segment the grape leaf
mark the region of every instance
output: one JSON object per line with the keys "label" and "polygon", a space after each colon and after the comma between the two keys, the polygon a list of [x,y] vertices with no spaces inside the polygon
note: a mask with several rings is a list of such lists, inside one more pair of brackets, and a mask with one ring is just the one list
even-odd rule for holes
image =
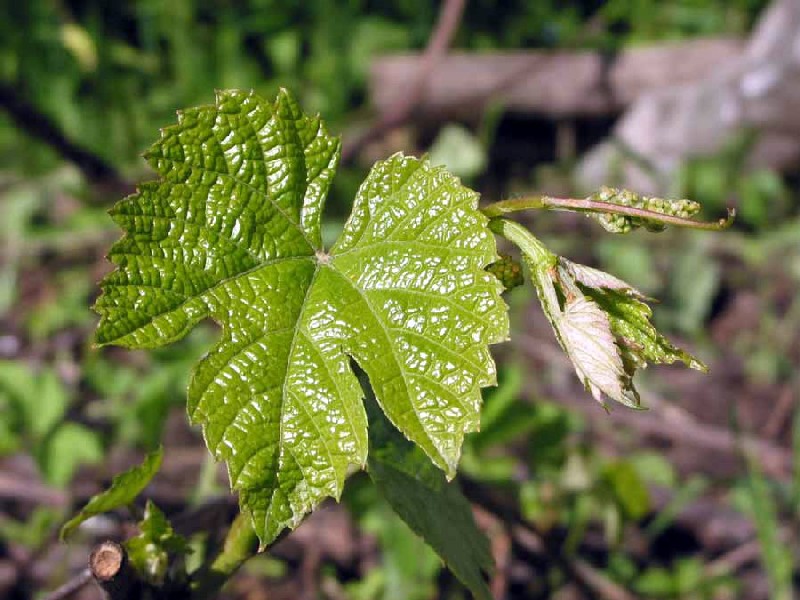
{"label": "grape leaf", "polygon": [[593,397],[602,403],[604,395],[632,407],[639,406],[639,397],[631,381],[631,375],[626,372],[624,363],[615,342],[608,315],[594,302],[584,297],[567,300],[562,312],[556,313],[554,327],[558,333],[564,349],[574,365],[577,375],[586,388],[591,391]]}
{"label": "grape leaf", "polygon": [[627,370],[631,373],[637,368],[645,368],[648,363],[659,364],[667,364],[679,361],[694,369],[707,372],[707,367],[700,360],[674,345],[656,330],[650,321],[652,309],[629,290],[607,289],[586,287],[578,285],[608,316],[611,329],[616,339]]}
{"label": "grape leaf", "polygon": [[567,277],[573,279],[577,284],[583,288],[590,289],[595,288],[609,290],[618,290],[623,291],[626,295],[643,300],[651,300],[649,298],[623,280],[603,271],[567,260],[562,257],[558,257],[559,268],[565,272]]}
{"label": "grape leaf", "polygon": [[116,206],[111,214],[127,234],[110,251],[109,259],[119,267],[103,281],[96,309],[101,316],[96,342],[146,348],[174,342],[205,317],[223,326],[220,341],[193,371],[188,394],[189,418],[202,425],[208,447],[217,459],[227,461],[232,488],[239,491],[240,505],[251,515],[263,548],[286,527],[293,527],[325,496],[339,496],[350,466],[363,466],[367,458],[367,423],[359,386],[348,362],[352,357],[365,371],[387,418],[452,478],[464,434],[479,427],[480,388],[495,382],[495,368],[487,346],[508,337],[507,308],[500,297],[501,285],[483,268],[497,258],[494,239],[477,207],[477,196],[444,170],[416,158],[397,155],[376,164],[360,188],[342,235],[329,253],[321,247],[320,222],[323,204],[339,158],[340,145],[317,118],[305,116],[286,90],[272,104],[252,93],[229,91],[219,93],[216,105],[184,111],[146,156],[161,177]]}
{"label": "grape leaf", "polygon": [[492,599],[482,573],[490,574],[495,566],[488,539],[476,524],[471,507],[455,482],[448,482],[440,470],[435,468],[420,449],[406,440],[384,417],[371,401],[368,405],[370,450],[368,462],[368,473],[378,489],[401,519],[430,545],[456,577],[479,599]]}
{"label": "grape leaf", "polygon": [[159,448],[146,456],[141,465],[137,465],[113,478],[111,485],[108,489],[92,497],[82,510],[62,527],[60,534],[62,540],[68,538],[83,522],[92,517],[132,503],[160,469],[163,455],[163,450]]}

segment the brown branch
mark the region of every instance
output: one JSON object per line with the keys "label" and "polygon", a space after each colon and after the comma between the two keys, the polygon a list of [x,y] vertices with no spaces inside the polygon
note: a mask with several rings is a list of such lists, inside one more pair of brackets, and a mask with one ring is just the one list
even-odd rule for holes
{"label": "brown branch", "polygon": [[795,403],[794,391],[791,385],[786,385],[783,388],[775,404],[772,409],[768,418],[762,429],[761,433],[764,438],[773,439],[778,437],[783,427],[786,423],[791,422],[791,417]]}
{"label": "brown branch", "polygon": [[19,129],[50,146],[65,159],[73,163],[90,182],[124,190],[131,187],[114,166],[87,148],[70,139],[55,121],[21,96],[13,86],[7,83],[0,82],[0,108],[6,111],[11,119]]}
{"label": "brown branch", "polygon": [[438,19],[412,80],[404,82],[404,92],[383,111],[378,121],[362,134],[343,146],[341,163],[347,163],[353,160],[364,147],[407,121],[411,116],[428,83],[431,73],[445,55],[460,24],[466,0],[445,0]]}
{"label": "brown branch", "polygon": [[713,561],[706,564],[704,569],[709,576],[733,574],[748,564],[758,561],[762,554],[762,549],[761,544],[758,539],[753,539],[727,552]]}
{"label": "brown branch", "polygon": [[26,478],[20,474],[9,471],[4,473],[0,472],[0,499],[8,499],[31,504],[58,507],[64,507],[69,503],[69,497],[65,492],[51,488],[31,478]]}

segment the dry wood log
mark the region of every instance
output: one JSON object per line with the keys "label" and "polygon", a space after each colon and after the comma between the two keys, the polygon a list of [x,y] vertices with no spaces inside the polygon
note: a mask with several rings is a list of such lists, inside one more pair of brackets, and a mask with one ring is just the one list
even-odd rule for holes
{"label": "dry wood log", "polygon": [[796,168],[800,159],[800,59],[800,2],[796,0],[775,0],[762,16],[743,53],[717,65],[709,76],[688,85],[669,84],[669,88],[650,92],[636,102],[615,128],[614,140],[600,145],[584,159],[578,170],[578,178],[584,187],[592,189],[616,176],[614,183],[649,193],[665,193],[672,174],[689,158],[717,154],[738,132],[756,131],[758,140],[749,157],[750,166],[783,169]]}
{"label": "dry wood log", "polygon": [[[706,78],[722,64],[741,53],[744,43],[735,39],[702,39],[693,41],[627,49],[611,59],[593,51],[566,52],[533,51],[489,54],[452,53],[438,61],[430,73],[414,108],[416,117],[423,120],[473,119],[479,116],[490,102],[499,102],[509,110],[558,116],[605,115],[621,111],[645,93]],[[421,55],[392,55],[376,59],[372,65],[369,86],[371,98],[379,114],[386,113],[415,77],[422,63]]]}

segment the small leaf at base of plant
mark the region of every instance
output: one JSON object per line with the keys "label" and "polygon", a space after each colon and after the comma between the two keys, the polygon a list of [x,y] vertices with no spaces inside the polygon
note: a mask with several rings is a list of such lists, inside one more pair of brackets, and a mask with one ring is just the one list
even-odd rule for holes
{"label": "small leaf at base of plant", "polygon": [[131,504],[160,469],[163,456],[163,449],[159,448],[146,456],[142,463],[114,477],[109,488],[99,494],[93,496],[83,509],[74,517],[64,524],[60,532],[60,538],[64,540],[71,536],[83,522],[92,517]]}

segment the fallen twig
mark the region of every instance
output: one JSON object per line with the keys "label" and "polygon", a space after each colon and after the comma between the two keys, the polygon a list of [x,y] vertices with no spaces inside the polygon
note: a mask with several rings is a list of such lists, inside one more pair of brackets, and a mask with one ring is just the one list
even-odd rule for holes
{"label": "fallen twig", "polygon": [[794,391],[791,384],[784,386],[773,407],[768,418],[763,427],[761,433],[765,438],[772,439],[776,438],[780,433],[785,424],[790,421],[792,412],[795,405]]}
{"label": "fallen twig", "polygon": [[381,115],[376,123],[366,131],[343,145],[341,161],[347,163],[354,159],[367,144],[378,139],[408,120],[424,91],[432,71],[446,53],[459,26],[465,5],[465,0],[446,0],[442,6],[437,24],[434,28],[413,79],[405,82],[404,86],[407,91],[399,96]]}
{"label": "fallen twig", "polygon": [[[741,54],[745,41],[721,38],[685,41],[678,44],[672,42],[645,47],[624,48],[611,62],[599,51],[542,50],[487,53],[453,52],[444,57],[430,70],[429,83],[416,102],[415,110],[425,121],[476,120],[494,102],[508,110],[523,114],[546,115],[553,118],[612,115],[621,111],[648,92],[698,81],[709,76],[723,63]],[[408,81],[423,65],[424,58],[418,54],[401,54],[378,57],[371,66],[369,84],[370,99],[380,113],[386,112],[407,89]]]}
{"label": "fallen twig", "polygon": [[43,597],[42,600],[64,600],[72,596],[80,590],[92,580],[92,574],[89,568],[86,568],[78,574],[55,590]]}

